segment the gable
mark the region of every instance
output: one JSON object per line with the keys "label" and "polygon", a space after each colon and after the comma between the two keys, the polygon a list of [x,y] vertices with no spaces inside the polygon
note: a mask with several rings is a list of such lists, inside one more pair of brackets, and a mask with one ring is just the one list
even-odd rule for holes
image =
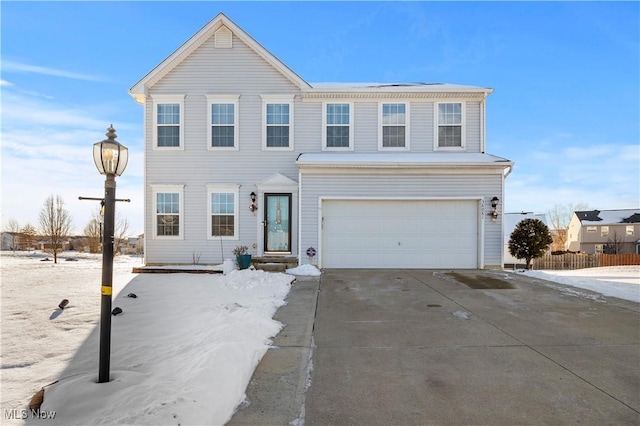
{"label": "gable", "polygon": [[172,71],[182,64],[192,55],[207,42],[211,42],[215,49],[234,50],[234,37],[258,56],[267,64],[284,78],[298,88],[310,88],[309,84],[301,78],[222,13],[220,13],[185,43],[151,71],[131,88],[128,92],[140,103],[144,103],[149,91]]}

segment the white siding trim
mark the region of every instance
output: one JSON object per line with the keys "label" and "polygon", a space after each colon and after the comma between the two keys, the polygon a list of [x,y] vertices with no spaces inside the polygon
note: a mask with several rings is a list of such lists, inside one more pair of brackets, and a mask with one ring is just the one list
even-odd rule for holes
{"label": "white siding trim", "polygon": [[[337,100],[327,100],[322,103],[322,151],[354,151],[354,104],[353,102]],[[345,104],[349,105],[349,147],[327,147],[327,104]]]}
{"label": "white siding trim", "polygon": [[[207,102],[207,149],[210,151],[239,151],[239,129],[240,125],[239,120],[239,101],[240,95],[230,94],[206,94]],[[212,116],[212,104],[234,104],[234,147],[212,147],[212,124],[211,120]]]}
{"label": "white siding trim", "polygon": [[[239,204],[239,193],[240,185],[236,184],[206,184],[207,192],[206,198],[207,208],[207,240],[239,240],[239,223],[240,219]],[[211,193],[224,193],[234,193],[234,236],[230,237],[231,236],[212,236],[212,227],[211,218],[212,214],[211,207]]]}
{"label": "white siding trim", "polygon": [[[434,151],[466,151],[466,124],[467,120],[466,101],[461,99],[452,99],[450,100],[441,100],[434,103],[434,115],[433,119],[434,133]],[[438,131],[439,127],[438,122],[438,116],[439,104],[449,104],[452,103],[460,103],[461,105],[462,122],[461,129],[461,147],[438,147]]]}
{"label": "white siding trim", "polygon": [[[184,184],[151,184],[152,194],[152,199],[151,203],[152,211],[152,239],[161,240],[184,240],[184,223],[185,219],[184,202]],[[157,236],[157,195],[159,193],[179,193],[180,198],[179,201],[179,236]]]}
{"label": "white siding trim", "polygon": [[[295,94],[262,94],[260,96],[262,100],[262,150],[273,151],[294,151],[294,102]],[[267,111],[267,104],[289,104],[289,147],[267,147],[267,130],[266,132],[267,121],[266,117]]]}
{"label": "white siding trim", "polygon": [[[186,95],[182,94],[155,94],[151,96],[153,102],[152,121],[153,119],[152,132],[152,150],[167,151],[184,150],[185,143],[184,136],[184,129],[185,125],[184,120],[184,102]],[[177,147],[157,147],[157,138],[158,137],[157,130],[158,126],[157,119],[157,108],[159,104],[168,104],[171,103],[176,103],[180,105],[180,118],[179,116],[180,124],[179,131],[180,145]]]}
{"label": "white siding trim", "polygon": [[[411,141],[410,132],[410,103],[406,101],[398,100],[399,101],[390,100],[386,101],[379,101],[378,106],[378,151],[410,151],[410,139]],[[405,147],[383,147],[383,104],[401,104],[405,105]]]}

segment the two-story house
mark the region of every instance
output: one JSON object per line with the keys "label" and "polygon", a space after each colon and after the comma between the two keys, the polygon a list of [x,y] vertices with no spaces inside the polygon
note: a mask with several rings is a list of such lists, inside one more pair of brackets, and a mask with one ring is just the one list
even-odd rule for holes
{"label": "two-story house", "polygon": [[228,18],[221,13],[131,88],[130,93],[144,108],[145,264],[190,264],[196,256],[201,263],[221,263],[236,246],[247,245],[254,256],[285,255],[326,268],[501,268],[503,253],[502,212],[505,179],[514,163],[486,153],[485,127],[486,99],[493,89],[447,84],[307,83]]}
{"label": "two-story house", "polygon": [[568,228],[567,249],[573,251],[577,251],[589,254],[605,253],[610,254],[640,253],[640,209],[622,209],[620,210],[608,210],[578,211],[574,212]]}

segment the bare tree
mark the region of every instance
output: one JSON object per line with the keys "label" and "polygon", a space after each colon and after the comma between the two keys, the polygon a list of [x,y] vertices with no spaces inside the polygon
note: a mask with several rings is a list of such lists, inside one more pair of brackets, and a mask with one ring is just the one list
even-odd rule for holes
{"label": "bare tree", "polygon": [[99,207],[92,212],[92,217],[88,224],[84,227],[84,234],[88,239],[89,247],[91,253],[98,253],[102,252],[102,242],[103,222],[102,209]]}
{"label": "bare tree", "polygon": [[20,241],[20,226],[17,220],[13,219],[10,219],[7,224],[5,230],[9,235],[10,240],[9,241],[10,245],[10,249],[15,252],[18,249]]}
{"label": "bare tree", "polygon": [[97,253],[101,251],[102,223],[93,217],[89,222],[84,229],[84,235],[87,237],[90,251],[92,253]]}
{"label": "bare tree", "polygon": [[69,212],[65,208],[64,201],[59,195],[55,196],[51,195],[45,202],[40,213],[40,227],[43,235],[47,237],[51,245],[51,249],[54,257],[54,263],[57,263],[57,253],[63,249],[64,239],[69,235],[72,221]]}
{"label": "bare tree", "polygon": [[115,226],[114,241],[115,246],[114,247],[114,253],[119,253],[123,241],[127,239],[128,230],[129,228],[129,224],[127,219],[120,216],[121,215],[117,215]]}
{"label": "bare tree", "polygon": [[613,235],[609,236],[607,243],[603,247],[603,254],[619,254],[623,252],[623,248],[625,244],[625,240],[624,236],[619,236],[614,230]]}
{"label": "bare tree", "polygon": [[36,238],[37,236],[37,232],[34,226],[28,223],[21,229],[23,248],[30,249],[35,247]]}
{"label": "bare tree", "polygon": [[579,203],[575,204],[569,203],[557,203],[552,208],[547,211],[546,216],[549,222],[550,228],[555,232],[557,244],[564,249],[566,245],[568,234],[568,228],[574,212],[579,211],[586,210],[590,207],[585,203]]}

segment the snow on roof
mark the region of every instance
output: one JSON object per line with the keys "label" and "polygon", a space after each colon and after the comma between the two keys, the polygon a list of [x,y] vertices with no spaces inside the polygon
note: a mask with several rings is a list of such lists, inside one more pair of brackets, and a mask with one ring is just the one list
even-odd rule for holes
{"label": "snow on roof", "polygon": [[575,214],[584,226],[591,224],[602,225],[628,223],[640,223],[640,209],[622,209],[620,210],[609,210],[601,211],[597,210],[587,211],[576,211]]}
{"label": "snow on roof", "polygon": [[363,90],[391,90],[395,91],[403,88],[407,88],[413,91],[477,91],[492,92],[493,89],[484,87],[443,83],[407,82],[320,82],[316,83],[309,83],[313,89],[324,90],[338,90],[342,91]]}
{"label": "snow on roof", "polygon": [[348,153],[340,152],[324,152],[320,153],[306,153],[300,154],[296,162],[298,165],[319,166],[386,166],[390,167],[394,166],[427,165],[456,165],[460,166],[471,165],[491,165],[510,166],[514,163],[506,159],[485,153],[458,153],[440,152],[418,153],[394,152]]}

